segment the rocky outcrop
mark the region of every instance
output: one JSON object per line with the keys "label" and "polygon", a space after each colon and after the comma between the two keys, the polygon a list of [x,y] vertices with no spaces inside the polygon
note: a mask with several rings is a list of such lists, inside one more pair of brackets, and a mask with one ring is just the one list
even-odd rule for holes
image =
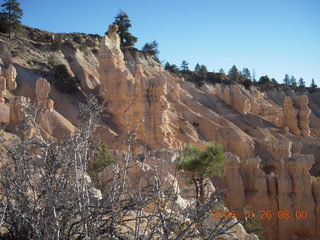
{"label": "rocky outcrop", "polygon": [[283,116],[282,109],[273,102],[267,99],[264,94],[252,86],[248,91],[242,86],[238,84],[226,85],[215,84],[214,93],[227,104],[239,112],[243,114],[253,113],[261,117],[261,118],[274,124],[277,126],[282,126],[283,122]]}
{"label": "rocky outcrop", "polygon": [[50,99],[46,101],[46,107],[49,112],[52,112],[54,109],[54,101],[51,99]]}
{"label": "rocky outcrop", "polygon": [[[314,161],[313,155],[304,155],[299,153],[295,153],[290,157],[285,157],[281,158],[279,171],[264,171],[261,167],[261,160],[258,158],[247,159],[241,166],[238,158],[229,153],[226,156],[225,177],[227,188],[227,200],[228,206],[232,209],[241,209],[244,205],[249,205],[256,211],[270,211],[272,217],[269,219],[262,220],[266,231],[266,236],[275,239],[295,239],[296,237],[308,239],[319,239],[319,229],[317,225],[320,215],[313,210],[320,208],[318,199],[312,196],[319,196],[319,190],[314,186],[318,186],[319,179],[312,179],[309,171]],[[289,214],[287,218],[283,220],[283,215],[284,211]],[[307,217],[301,218],[302,211],[306,211],[303,214],[307,213]]]}
{"label": "rocky outcrop", "polygon": [[[6,132],[1,129],[0,130],[0,151],[1,153],[5,153],[10,149],[13,147],[18,145],[21,144],[20,138],[17,136],[13,134]],[[0,167],[0,169],[2,165],[4,163],[0,161]]]}
{"label": "rocky outcrop", "polygon": [[296,135],[300,135],[301,132],[298,126],[298,117],[297,119],[298,114],[298,110],[295,108],[292,100],[291,97],[288,96],[284,98],[283,107],[283,109],[285,117],[285,127],[288,127],[290,132],[291,132]]}
{"label": "rocky outcrop", "polygon": [[[70,63],[70,67],[74,75],[79,79],[81,86],[81,88],[85,91],[90,91],[94,89],[98,89],[99,85],[98,60],[91,51],[89,51],[85,53],[83,53],[77,49],[74,53],[72,59]],[[96,51],[99,46],[99,41],[97,41],[97,46],[95,45],[93,46]],[[90,45],[93,44],[92,42]]]}
{"label": "rocky outcrop", "polygon": [[15,68],[11,63],[8,68],[5,72],[5,74],[7,81],[7,87],[11,90],[15,90],[17,86],[16,80],[15,82],[17,76],[17,72]]}
{"label": "rocky outcrop", "polygon": [[[48,108],[50,109],[45,109],[38,115],[36,120],[39,127],[45,136],[59,138],[70,135],[73,131],[74,132],[75,128],[72,123],[65,118],[60,114],[53,109],[54,108]],[[53,104],[50,106],[53,107]]]}
{"label": "rocky outcrop", "polygon": [[[264,205],[271,210],[279,209],[278,205],[285,207],[299,204],[295,201],[304,201],[311,206],[310,195],[314,200],[313,215],[320,216],[320,206],[319,180],[315,177],[311,178],[312,192],[308,190],[308,171],[304,170],[304,175],[294,175],[301,170],[295,168],[299,152],[313,154],[316,162],[311,168],[312,175],[316,176],[320,169],[320,152],[319,148],[320,124],[320,93],[309,93],[304,89],[273,88],[263,92],[254,87],[247,89],[240,85],[213,85],[206,82],[201,88],[165,70],[162,66],[151,58],[132,48],[121,51],[115,25],[110,27],[108,34],[102,39],[99,53],[100,36],[80,34],[50,34],[34,29],[28,29],[9,41],[0,33],[0,54],[4,61],[0,61],[2,69],[0,75],[0,122],[14,128],[20,122],[29,97],[31,102],[39,101],[41,106],[37,120],[38,128],[49,137],[60,137],[71,133],[78,121],[80,94],[67,94],[60,92],[52,84],[49,91],[49,84],[45,81],[37,87],[37,79],[42,77],[44,68],[48,62],[48,56],[56,58],[55,65],[64,63],[71,77],[76,77],[81,83],[81,91],[93,93],[99,88],[100,94],[107,103],[106,110],[98,124],[97,134],[106,142],[111,149],[125,149],[128,133],[138,125],[137,140],[134,145],[134,152],[143,152],[146,148],[155,150],[170,148],[181,149],[186,144],[193,144],[199,147],[205,146],[206,142],[213,141],[223,145],[224,151],[233,153],[226,160],[226,175],[232,177],[226,178],[226,183],[231,188],[227,201],[228,205],[240,208],[249,203],[258,208]],[[295,229],[287,229],[288,236],[286,240],[291,240],[292,234],[308,236],[303,221],[290,222]],[[287,220],[273,220],[268,223],[278,235],[281,222],[289,223]],[[301,193],[294,189],[302,183],[306,186],[306,198],[301,197]],[[152,177],[146,165],[141,164],[134,174],[140,172],[140,167],[144,169],[146,178]],[[61,39],[61,49],[53,52],[51,44]],[[318,220],[316,226],[309,221],[310,231],[316,232],[320,225]],[[187,199],[191,196],[183,195],[183,182],[179,182],[181,197]],[[10,65],[16,67],[18,88],[12,91],[15,87],[15,72]],[[173,165],[165,169],[173,176]],[[12,57],[9,49],[14,49],[16,57]],[[293,178],[300,178],[301,182],[296,182]],[[167,173],[169,181],[174,181]],[[4,64],[10,68],[4,70]],[[144,163],[151,167],[152,163]],[[284,193],[279,195],[279,189]],[[137,181],[133,176],[132,181]]]}
{"label": "rocky outcrop", "polygon": [[[27,117],[27,111],[26,111],[30,104],[30,99],[22,96],[14,96],[10,98],[10,108],[9,121],[8,125],[6,129],[10,132],[14,133],[18,133],[20,129],[17,129],[18,124],[24,119]],[[30,124],[27,124],[27,134],[31,135],[32,133],[32,128]]]}
{"label": "rocky outcrop", "polygon": [[36,82],[36,94],[38,103],[41,108],[36,120],[41,130],[45,135],[58,138],[67,135],[71,134],[76,128],[65,118],[60,114],[54,110],[54,101],[48,98],[50,91],[50,84],[47,80],[43,78],[39,78]]}
{"label": "rocky outcrop", "polygon": [[241,90],[241,86],[237,84],[233,84],[235,85],[224,86],[218,85],[216,87],[216,93],[226,104],[230,105],[235,109],[240,112],[244,114],[247,114],[251,109],[251,105],[249,100],[243,94]]}
{"label": "rocky outcrop", "polygon": [[10,109],[8,105],[2,102],[0,102],[0,123],[8,123],[9,121]]}
{"label": "rocky outcrop", "polygon": [[10,116],[9,120],[10,124],[15,125],[22,121],[26,116],[26,110],[28,107],[30,103],[30,99],[26,98],[22,96],[15,96],[10,99]]}
{"label": "rocky outcrop", "polygon": [[300,152],[301,149],[294,150],[294,147],[298,149],[296,142],[294,145],[292,141],[291,141],[287,139],[274,139],[272,140],[257,140],[257,146],[258,144],[260,149],[263,149],[263,152],[258,152],[260,151],[256,152],[265,159],[266,159],[265,170],[265,171],[270,172],[270,171],[274,172],[278,172],[281,168],[281,165],[279,160],[286,157],[291,157],[293,151],[294,152]]}
{"label": "rocky outcrop", "polygon": [[302,95],[304,96],[296,96],[292,99],[289,95],[284,98],[283,105],[283,109],[285,117],[285,126],[283,126],[288,128],[290,132],[296,135],[301,135],[306,137],[310,135],[310,131],[309,124],[310,120],[309,119],[311,111],[309,107],[308,106],[308,100],[307,96]]}
{"label": "rocky outcrop", "polygon": [[[35,123],[44,136],[49,138],[54,137],[58,138],[69,134],[73,132],[75,128],[70,122],[60,114],[54,110],[54,103],[52,99],[47,99],[50,92],[50,85],[48,81],[42,78],[38,78],[36,82],[36,93],[37,99],[40,106]],[[8,125],[7,130],[14,133],[18,132],[17,126],[22,120],[26,118],[27,114],[26,110],[30,104],[30,99],[23,96],[14,96],[10,98],[10,108],[9,121]],[[29,134],[31,136],[35,130],[33,124],[29,121],[27,122]]]}
{"label": "rocky outcrop", "polygon": [[100,53],[99,60],[100,66],[99,70],[100,74],[100,91],[101,95],[108,103],[108,110],[112,116],[112,120],[117,123],[122,133],[128,133],[140,125],[137,131],[138,138],[147,142],[149,147],[174,147],[175,143],[171,138],[171,132],[168,120],[168,110],[170,106],[166,98],[167,88],[166,78],[161,72],[151,71],[148,67],[136,63],[134,72],[131,72],[124,62],[124,57],[120,47],[120,40],[117,31],[117,26],[110,24],[108,34],[103,37],[100,46]]}
{"label": "rocky outcrop", "polygon": [[50,92],[50,84],[47,80],[43,78],[38,78],[36,82],[36,94],[38,102],[42,107],[46,107],[47,101],[48,96]]}
{"label": "rocky outcrop", "polygon": [[239,157],[236,156],[229,152],[228,152],[226,153],[225,154],[225,169],[224,173],[226,186],[228,187],[227,206],[228,206],[235,209],[242,209],[245,204],[245,194],[244,187],[243,178],[240,171],[240,161]]}
{"label": "rocky outcrop", "polygon": [[306,137],[310,135],[310,131],[309,124],[310,120],[309,119],[311,111],[309,107],[308,106],[308,97],[303,95],[304,96],[296,96],[295,99],[295,107],[296,105],[299,110],[298,115],[298,125],[301,131],[301,134]]}
{"label": "rocky outcrop", "polygon": [[0,103],[6,102],[5,101],[5,99],[4,98],[6,94],[6,79],[4,75],[1,70],[0,68]]}
{"label": "rocky outcrop", "polygon": [[7,89],[11,90],[15,90],[17,86],[15,79],[16,80],[17,73],[15,68],[10,64],[8,68],[7,69],[2,71],[1,66],[0,67],[0,103],[5,101],[4,100],[4,99],[7,95]]}

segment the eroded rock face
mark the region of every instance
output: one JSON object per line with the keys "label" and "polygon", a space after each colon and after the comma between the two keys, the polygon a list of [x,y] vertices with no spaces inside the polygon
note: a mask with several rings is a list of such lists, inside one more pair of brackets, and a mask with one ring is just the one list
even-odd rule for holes
{"label": "eroded rock face", "polygon": [[[254,87],[247,89],[240,85],[229,86],[205,84],[200,88],[191,83],[163,70],[162,66],[140,52],[129,49],[123,53],[119,47],[120,42],[116,26],[110,26],[108,34],[101,43],[100,59],[97,58],[99,52],[95,43],[98,38],[88,47],[84,38],[77,43],[67,33],[57,37],[69,43],[64,45],[65,50],[53,53],[60,63],[66,65],[69,74],[78,78],[81,82],[81,89],[88,92],[99,87],[101,95],[108,103],[103,125],[99,125],[100,135],[112,149],[124,149],[127,138],[126,133],[136,127],[138,121],[141,120],[137,133],[139,146],[134,146],[136,152],[143,152],[148,146],[152,149],[171,148],[179,149],[182,144],[193,144],[201,148],[210,140],[223,145],[224,150],[238,156],[227,157],[226,175],[231,176],[226,180],[233,196],[227,199],[229,205],[241,207],[250,202],[259,210],[263,207],[279,210],[278,205],[291,207],[290,203],[299,206],[298,200],[304,201],[299,192],[292,189],[303,184],[308,205],[312,195],[315,205],[312,215],[320,216],[320,184],[318,178],[311,178],[313,191],[309,192],[307,170],[299,175],[300,165],[294,162],[292,167],[287,164],[301,152],[314,154],[316,162],[312,167],[311,172],[316,175],[320,168],[320,152],[319,148],[320,126],[320,93],[304,93],[308,97],[296,95],[303,94],[299,91],[282,90],[274,89],[263,92]],[[77,100],[75,96],[62,94],[53,87],[50,97],[56,101],[48,99],[49,89],[37,94],[34,87],[34,81],[40,77],[35,69],[42,67],[52,53],[49,43],[46,48],[39,49],[26,38],[20,39],[21,43],[28,43],[23,45],[22,57],[13,59],[4,56],[4,51],[0,50],[2,56],[0,78],[0,122],[9,123],[9,105],[6,101],[16,94],[32,98],[36,95],[43,107],[37,119],[38,127],[49,136],[58,137],[73,131],[77,118]],[[19,88],[13,92],[15,85],[8,82],[7,78],[15,79],[14,70],[7,71],[3,68],[3,61],[6,65],[10,62],[17,67]],[[20,104],[18,99],[12,99],[11,117],[14,126],[20,121],[18,105]],[[296,220],[292,225],[295,229],[288,230],[288,240],[295,234],[297,229],[308,237],[305,227],[298,224],[303,221]],[[269,221],[272,231],[278,232],[280,221]],[[147,180],[153,174],[145,167]],[[102,73],[101,86],[99,86],[99,72]],[[315,233],[314,226],[310,221],[310,230]],[[315,228],[320,230],[320,220]],[[292,180],[292,176],[302,181]],[[97,70],[99,60],[101,68]],[[2,45],[7,45],[3,38]],[[283,101],[287,95],[289,100]],[[21,99],[21,106],[25,105]],[[47,45],[45,40],[42,44]]]}
{"label": "eroded rock face", "polygon": [[[279,171],[266,172],[260,167],[261,163],[259,158],[255,158],[247,159],[241,166],[236,156],[229,153],[226,156],[225,176],[228,193],[227,199],[228,207],[235,209],[245,205],[251,205],[254,210],[261,211],[271,211],[272,215],[272,219],[261,221],[264,225],[267,237],[274,239],[294,239],[298,236],[316,240],[319,239],[319,224],[320,216],[313,209],[320,209],[318,198],[319,190],[316,186],[319,186],[319,179],[312,179],[309,171],[314,161],[313,155],[304,155],[299,153],[295,153],[290,157],[285,157],[281,158]],[[282,211],[286,211],[291,216],[285,220],[279,220],[277,214]],[[295,218],[303,211],[307,212],[307,218],[299,221]]]}
{"label": "eroded rock face", "polygon": [[14,124],[15,125],[22,121],[25,116],[26,118],[26,109],[30,103],[30,99],[26,98],[22,96],[15,96],[10,99],[10,116],[9,120],[10,124]]}
{"label": "eroded rock face", "polygon": [[41,106],[45,107],[47,103],[47,99],[50,92],[50,84],[47,80],[43,78],[38,78],[36,82],[36,94],[38,102]]}
{"label": "eroded rock face", "polygon": [[295,108],[292,100],[291,97],[288,96],[284,98],[283,107],[283,109],[285,117],[285,126],[289,128],[290,132],[291,132],[296,135],[300,135],[301,132],[298,126],[298,117],[297,119],[298,114],[298,110]]}
{"label": "eroded rock face", "polygon": [[235,85],[226,86],[222,87],[221,86],[217,86],[216,90],[216,94],[229,105],[233,106],[236,110],[244,114],[247,114],[251,109],[251,104],[249,100],[244,96],[241,90],[241,86],[237,84],[233,84]]}
{"label": "eroded rock face", "polygon": [[[2,69],[0,65],[0,102],[4,102],[5,101],[4,99],[7,95],[7,89],[11,90],[15,90],[17,86],[16,79],[17,74],[16,70],[13,66],[11,63],[8,68],[9,69],[3,70]],[[1,66],[1,62],[0,64]]]}
{"label": "eroded rock face", "polygon": [[233,207],[231,208],[240,209],[245,205],[245,191],[244,187],[243,178],[240,172],[240,160],[237,156],[230,153],[231,152],[226,152],[228,153],[225,153],[225,168],[224,172],[226,187],[227,185],[228,189],[227,205]]}
{"label": "eroded rock face", "polygon": [[309,124],[310,120],[309,119],[311,111],[309,107],[308,106],[308,97],[303,95],[304,96],[296,96],[293,98],[289,96],[285,96],[283,103],[283,109],[285,117],[285,127],[288,127],[290,132],[296,135],[301,135],[306,137],[310,135],[310,131]]}
{"label": "eroded rock face", "polygon": [[[75,128],[72,123],[65,118],[60,114],[54,110],[52,105],[48,107],[50,108],[45,109],[39,113],[36,120],[39,127],[42,132],[45,136],[59,138],[67,136],[74,132]],[[52,102],[47,102],[49,103],[49,105],[54,103]]]}
{"label": "eroded rock face", "polygon": [[[19,129],[17,129],[18,124],[24,119],[26,118],[28,113],[27,113],[26,109],[29,107],[30,103],[30,99],[22,96],[14,96],[10,98],[10,104],[9,123],[6,129],[10,131],[10,132],[15,133],[19,132]],[[32,125],[29,121],[26,126],[27,128],[27,135],[31,136],[32,134]]]}
{"label": "eroded rock face", "polygon": [[50,112],[52,112],[54,109],[54,101],[52,99],[48,99],[50,100],[47,100],[46,105],[47,110]]}
{"label": "eroded rock face", "polygon": [[[35,131],[34,124],[36,124],[38,128],[44,136],[49,138],[54,137],[58,138],[69,134],[73,132],[75,128],[70,122],[60,114],[54,110],[54,103],[52,99],[47,99],[50,92],[50,84],[46,79],[40,78],[36,81],[36,94],[38,102],[41,106],[40,110],[37,115],[36,122],[32,123],[28,121],[29,135],[31,136]],[[8,131],[15,133],[17,132],[16,126],[28,115],[26,110],[30,104],[30,99],[23,96],[14,96],[10,98],[10,111],[9,118]]]}
{"label": "eroded rock face", "polygon": [[2,102],[2,104],[5,100],[4,98],[6,94],[6,79],[1,69],[1,66],[0,68],[0,102]]}
{"label": "eroded rock face", "polygon": [[300,152],[301,149],[293,150],[293,145],[297,148],[299,147],[294,144],[290,140],[286,139],[285,139],[276,139],[272,140],[258,140],[259,143],[264,150],[266,152],[262,153],[262,154],[267,157],[268,161],[267,164],[274,172],[279,171],[280,167],[281,168],[279,159],[281,159],[287,157],[291,157],[293,151],[294,152]]}
{"label": "eroded rock face", "polygon": [[5,72],[6,77],[7,81],[7,87],[11,90],[15,90],[17,86],[16,80],[15,82],[17,76],[17,72],[15,68],[11,63],[8,68]]}
{"label": "eroded rock face", "polygon": [[296,96],[295,99],[295,104],[299,110],[298,115],[298,125],[301,131],[301,134],[306,137],[310,135],[310,131],[309,124],[310,120],[309,119],[311,111],[309,107],[308,106],[308,97],[306,96]]}
{"label": "eroded rock face", "polygon": [[160,72],[150,71],[147,66],[140,64],[136,64],[134,72],[131,72],[124,62],[124,57],[120,47],[120,39],[117,33],[117,25],[109,25],[108,34],[103,37],[100,46],[100,53],[99,60],[100,66],[99,70],[100,74],[100,94],[108,103],[108,110],[112,115],[113,121],[117,123],[124,134],[136,128],[138,123],[140,125],[137,131],[138,138],[146,141],[150,147],[173,147],[175,143],[170,139],[171,133],[168,121],[168,110],[170,105],[166,98],[167,88],[166,77]]}
{"label": "eroded rock face", "polygon": [[282,126],[283,122],[283,116],[282,109],[273,102],[265,97],[264,93],[260,92],[255,87],[251,87],[250,91],[245,89],[244,87],[238,84],[226,85],[223,86],[219,84],[215,84],[215,92],[219,98],[223,100],[227,104],[231,106],[239,112],[243,114],[253,113],[260,116],[261,118],[274,124],[277,126]]}
{"label": "eroded rock face", "polygon": [[50,84],[47,80],[43,78],[39,78],[36,82],[36,94],[38,102],[41,108],[36,120],[42,132],[46,136],[59,138],[70,134],[76,129],[71,122],[65,118],[60,114],[54,110],[54,101],[48,98],[50,91]]}

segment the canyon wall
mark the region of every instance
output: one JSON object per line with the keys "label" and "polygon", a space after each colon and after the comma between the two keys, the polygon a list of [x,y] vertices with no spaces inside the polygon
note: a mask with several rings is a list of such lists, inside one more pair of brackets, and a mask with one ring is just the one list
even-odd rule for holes
{"label": "canyon wall", "polygon": [[174,148],[178,147],[177,143],[171,139],[171,131],[168,120],[168,110],[170,105],[166,98],[167,88],[166,78],[161,67],[156,71],[148,71],[147,67],[137,63],[133,72],[125,65],[124,56],[120,48],[120,39],[118,34],[116,25],[110,25],[107,35],[102,38],[100,46],[99,68],[100,78],[100,94],[107,103],[107,110],[112,114],[112,121],[116,123],[121,133],[128,133],[137,129],[137,137],[146,143],[150,148]]}
{"label": "canyon wall", "polygon": [[[134,151],[139,153],[151,150],[170,149],[179,150],[187,144],[193,144],[203,148],[208,141],[213,141],[222,145],[226,153],[225,183],[227,188],[226,204],[230,208],[242,208],[246,205],[251,205],[254,211],[270,210],[274,214],[281,210],[288,210],[292,217],[286,220],[272,219],[263,221],[267,235],[275,239],[319,239],[320,225],[320,184],[317,175],[320,169],[320,94],[301,90],[270,90],[263,92],[254,87],[247,89],[238,84],[206,84],[200,88],[180,77],[165,71],[161,65],[153,59],[134,49],[121,50],[116,27],[110,26],[107,35],[101,38],[71,34],[56,35],[62,40],[63,47],[58,51],[50,51],[50,43],[38,42],[41,36],[35,36],[30,39],[14,39],[9,43],[0,40],[0,44],[15,44],[15,40],[23,42],[10,47],[22,52],[15,56],[0,62],[0,122],[7,125],[6,131],[18,134],[14,130],[23,117],[23,110],[30,104],[38,104],[41,109],[37,119],[38,127],[49,137],[62,137],[73,132],[78,121],[79,109],[79,102],[83,100],[81,94],[68,94],[60,92],[55,86],[51,71],[47,64],[48,56],[55,58],[57,63],[65,65],[70,75],[78,78],[81,83],[82,92],[99,94],[106,105],[101,121],[97,125],[97,134],[113,149],[125,149],[128,135],[138,126],[136,132],[137,140]],[[308,218],[303,220],[294,219],[294,214],[298,211],[307,211]],[[169,166],[168,173],[175,167]],[[19,50],[20,44],[24,47]],[[5,55],[1,52],[0,57]]]}
{"label": "canyon wall", "polygon": [[256,215],[268,212],[272,215],[267,220],[265,215],[262,215],[261,220],[265,228],[265,235],[272,239],[319,239],[319,226],[320,216],[318,211],[319,207],[319,189],[320,179],[313,177],[308,173],[314,161],[314,156],[295,153],[290,157],[281,158],[277,167],[270,165],[266,168],[262,169],[260,165],[262,159],[256,158],[252,158],[242,162],[234,155],[229,152],[226,156],[225,179],[227,190],[227,198],[226,202],[231,209],[240,209],[241,214],[244,205],[250,206],[256,211]]}

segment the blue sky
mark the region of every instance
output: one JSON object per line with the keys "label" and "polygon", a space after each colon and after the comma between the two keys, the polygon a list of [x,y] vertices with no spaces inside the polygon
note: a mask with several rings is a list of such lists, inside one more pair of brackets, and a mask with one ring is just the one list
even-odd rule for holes
{"label": "blue sky", "polygon": [[131,33],[138,37],[137,47],[141,48],[144,43],[155,40],[159,43],[160,59],[180,66],[183,59],[189,62],[192,69],[197,63],[206,65],[209,71],[218,71],[221,67],[227,72],[234,63],[240,70],[247,66],[251,71],[254,67],[257,77],[266,74],[281,83],[285,74],[294,75],[297,79],[303,77],[308,84],[313,77],[320,87],[320,0],[183,0],[85,0],[45,0],[21,0],[21,5],[24,11],[23,24],[53,32],[78,32],[103,34],[109,24],[113,22],[115,16],[121,8],[128,13],[132,23]]}

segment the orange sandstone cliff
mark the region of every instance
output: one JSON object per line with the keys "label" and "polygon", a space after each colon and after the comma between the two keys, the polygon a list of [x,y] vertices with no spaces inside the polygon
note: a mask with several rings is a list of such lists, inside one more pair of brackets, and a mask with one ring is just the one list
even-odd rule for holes
{"label": "orange sandstone cliff", "polygon": [[[151,58],[134,49],[121,50],[117,28],[111,24],[108,30],[108,34],[103,37],[81,34],[55,34],[27,28],[25,34],[7,43],[4,37],[0,37],[0,122],[8,124],[6,131],[17,134],[15,126],[23,117],[23,109],[29,104],[39,104],[41,110],[36,121],[39,127],[49,137],[60,137],[73,131],[78,119],[79,111],[78,103],[83,97],[80,93],[72,94],[60,92],[55,85],[55,79],[50,68],[50,64],[64,64],[70,75],[80,79],[81,92],[99,95],[106,103],[104,114],[97,129],[97,134],[113,149],[125,149],[124,141],[129,132],[137,127],[137,142],[134,149],[137,154],[146,151],[180,150],[187,143],[204,146],[207,141],[213,141],[222,145],[226,153],[224,184],[226,189],[225,204],[231,209],[241,209],[246,205],[251,205],[254,211],[272,211],[272,218],[263,221],[266,237],[282,240],[301,239],[320,239],[320,181],[318,177],[320,154],[320,94],[304,91],[284,90],[268,90],[263,92],[255,87],[248,89],[238,84],[208,84],[198,87],[182,78],[165,71],[161,65]],[[290,211],[290,218],[285,220],[277,218],[278,211]],[[307,219],[296,219],[295,214],[299,211],[307,211]],[[53,39],[59,39],[62,46],[58,51],[52,48]],[[175,167],[168,164],[168,170]]]}

